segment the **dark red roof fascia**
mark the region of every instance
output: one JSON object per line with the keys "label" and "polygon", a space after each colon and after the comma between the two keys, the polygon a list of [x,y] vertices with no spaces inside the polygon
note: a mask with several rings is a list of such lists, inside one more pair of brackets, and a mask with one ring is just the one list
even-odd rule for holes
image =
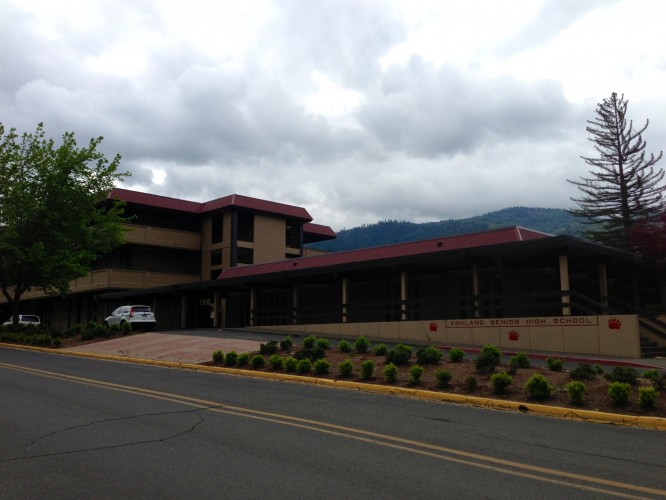
{"label": "dark red roof fascia", "polygon": [[321,225],[312,223],[305,223],[303,226],[304,233],[313,235],[317,236],[320,241],[324,239],[333,239],[337,237],[337,234],[328,226]]}
{"label": "dark red roof fascia", "polygon": [[117,188],[114,188],[108,195],[109,200],[117,198],[128,203],[137,204],[192,213],[204,213],[222,208],[235,207],[243,208],[269,214],[276,214],[307,222],[313,219],[304,208],[235,194],[202,203]]}
{"label": "dark red roof fascia", "polygon": [[320,256],[307,257],[269,263],[230,268],[223,270],[218,279],[227,279],[238,278],[296,270],[319,268],[402,257],[470,248],[496,245],[550,237],[553,235],[518,227],[511,227],[478,233],[447,237],[436,239],[390,245],[328,254]]}

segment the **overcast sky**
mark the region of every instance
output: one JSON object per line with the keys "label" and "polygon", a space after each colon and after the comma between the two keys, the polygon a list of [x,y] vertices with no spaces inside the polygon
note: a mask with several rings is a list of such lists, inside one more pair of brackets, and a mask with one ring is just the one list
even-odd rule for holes
{"label": "overcast sky", "polygon": [[569,207],[576,188],[565,181],[583,176],[588,169],[579,156],[594,153],[584,130],[598,103],[615,91],[629,98],[629,115],[638,124],[651,119],[645,138],[652,153],[666,148],[666,48],[663,31],[666,3],[661,0],[498,0],[432,1],[288,0],[270,1],[0,0],[0,122],[19,131],[33,131],[39,121],[53,138],[72,130],[82,146],[92,137],[104,135],[103,152],[123,155],[122,167],[133,174],[122,187],[201,202],[234,193],[306,207],[315,221],[338,230],[387,219],[421,222],[472,216],[511,206]]}

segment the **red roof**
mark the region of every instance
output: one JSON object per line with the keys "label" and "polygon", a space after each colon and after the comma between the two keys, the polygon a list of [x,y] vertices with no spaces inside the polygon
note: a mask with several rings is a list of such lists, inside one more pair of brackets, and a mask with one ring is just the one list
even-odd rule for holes
{"label": "red roof", "polygon": [[477,233],[413,242],[342,252],[328,254],[320,256],[306,257],[269,263],[227,268],[218,276],[220,280],[253,276],[298,270],[329,267],[356,263],[443,252],[454,250],[487,246],[553,237],[549,234],[520,227],[511,227]]}
{"label": "red roof", "polygon": [[329,239],[333,239],[337,237],[336,233],[328,226],[321,225],[312,223],[305,223],[303,226],[303,230],[306,235],[315,236],[317,241],[321,241]]}
{"label": "red roof", "polygon": [[109,193],[108,198],[113,199],[117,198],[128,203],[144,205],[160,208],[193,213],[204,213],[223,208],[236,207],[272,214],[276,214],[308,222],[313,219],[304,208],[245,196],[234,194],[213,200],[201,203],[123,189],[115,188]]}

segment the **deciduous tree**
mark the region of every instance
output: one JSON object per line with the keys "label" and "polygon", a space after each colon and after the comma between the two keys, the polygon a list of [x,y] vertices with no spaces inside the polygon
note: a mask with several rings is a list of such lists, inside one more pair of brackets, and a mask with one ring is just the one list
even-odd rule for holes
{"label": "deciduous tree", "polygon": [[588,177],[567,181],[577,186],[582,195],[578,198],[571,198],[579,207],[569,211],[591,227],[585,233],[590,239],[621,249],[632,250],[631,243],[632,229],[637,222],[661,213],[664,206],[662,181],[664,177],[664,170],[654,167],[662,157],[662,153],[646,155],[645,150],[646,144],[642,137],[649,124],[649,119],[638,129],[634,129],[632,120],[627,120],[627,100],[614,93],[597,105],[595,119],[588,121],[587,131],[590,135],[589,140],[593,142],[598,156],[582,157],[586,164],[592,167]]}
{"label": "deciduous tree", "polygon": [[39,124],[34,133],[25,133],[19,138],[14,128],[7,131],[0,123],[0,285],[4,297],[11,306],[15,326],[17,325],[21,297],[26,291],[36,288],[50,294],[64,294],[69,291],[69,282],[85,275],[96,258],[108,252],[123,241],[123,205],[118,201],[105,201],[115,182],[130,174],[118,172],[120,155],[110,161],[97,149],[103,137],[91,139],[86,147],[78,147],[73,133],[67,132],[62,137],[62,143],[58,145],[51,139],[46,139],[43,125]]}

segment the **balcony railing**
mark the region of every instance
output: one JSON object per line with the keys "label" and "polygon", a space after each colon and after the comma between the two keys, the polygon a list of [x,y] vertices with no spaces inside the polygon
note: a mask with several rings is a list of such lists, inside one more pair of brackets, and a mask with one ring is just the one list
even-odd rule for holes
{"label": "balcony railing", "polygon": [[139,225],[125,225],[126,230],[125,237],[126,243],[175,248],[181,248],[191,250],[200,250],[201,244],[201,235],[197,233]]}

